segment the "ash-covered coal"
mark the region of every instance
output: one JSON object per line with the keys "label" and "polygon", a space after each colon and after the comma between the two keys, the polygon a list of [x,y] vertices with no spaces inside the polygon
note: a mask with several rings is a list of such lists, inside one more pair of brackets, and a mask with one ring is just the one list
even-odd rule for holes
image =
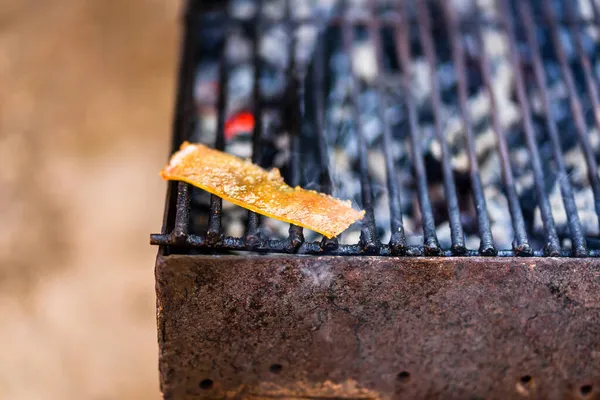
{"label": "ash-covered coal", "polygon": [[[442,134],[448,144],[460,205],[461,219],[468,249],[478,249],[479,240],[470,181],[464,122],[460,116],[457,94],[457,69],[452,60],[452,48],[445,18],[436,2],[427,2],[438,64],[432,67],[427,61],[418,35],[415,1],[408,1],[408,15],[402,15],[410,33],[411,71],[401,71],[396,52],[397,33],[389,23],[381,32],[384,70],[379,72],[373,42],[364,26],[355,28],[351,52],[343,51],[339,25],[327,25],[333,15],[364,19],[373,15],[372,3],[367,0],[347,1],[343,10],[339,1],[294,1],[291,10],[292,27],[286,20],[285,1],[264,1],[259,35],[260,89],[262,111],[258,162],[267,167],[277,167],[288,177],[292,141],[287,123],[289,116],[289,77],[294,76],[303,85],[311,85],[310,75],[316,42],[323,39],[327,44],[324,136],[328,149],[334,196],[352,200],[358,208],[362,205],[359,167],[358,128],[367,142],[369,175],[373,190],[374,209],[378,237],[385,244],[390,237],[389,197],[384,155],[382,106],[392,134],[391,152],[395,168],[392,172],[400,187],[402,213],[408,244],[420,245],[424,242],[420,208],[417,198],[414,165],[410,150],[410,130],[406,106],[407,95],[402,84],[402,74],[410,74],[410,94],[417,105],[420,147],[424,158],[438,239],[445,250],[451,247],[447,208],[441,173],[442,153],[434,126],[430,69],[434,68],[442,103],[438,110],[442,125]],[[530,155],[525,139],[506,33],[498,22],[498,8],[494,0],[452,0],[452,7],[456,8],[466,56],[467,108],[475,138],[475,149],[495,243],[498,249],[511,249],[513,242],[513,227],[503,184],[497,136],[491,125],[491,102],[483,83],[478,58],[482,51],[486,52],[490,65],[497,116],[507,138],[514,180],[532,246],[540,250],[544,244],[543,228],[536,196]],[[212,145],[216,142],[218,92],[227,91],[225,150],[240,157],[251,158],[253,154],[252,139],[255,123],[239,123],[236,116],[255,113],[257,105],[254,96],[255,61],[253,57],[253,37],[255,30],[256,1],[230,1],[228,27],[212,40],[225,45],[228,74],[227,87],[219,88],[219,51],[205,53],[198,67],[195,94],[199,117],[194,139]],[[574,123],[564,79],[547,26],[539,22],[537,29],[551,103],[551,116],[558,125],[567,170],[585,233],[595,236],[600,234],[585,163],[574,130]],[[525,64],[523,70],[532,111],[536,138],[545,175],[544,185],[560,235],[568,238],[566,217],[557,181],[558,173],[548,135],[539,90],[531,76],[530,57],[523,31],[518,27],[516,34]],[[573,37],[564,24],[560,26],[560,37],[574,75],[586,117],[586,132],[596,155],[600,153],[600,139],[586,92]],[[315,123],[305,113],[301,135],[312,144],[301,146],[302,186],[320,190]],[[586,57],[590,58],[596,80],[600,75],[600,65],[597,61],[599,30],[587,25],[579,30]],[[223,222],[227,235],[243,236],[246,211],[225,203]],[[265,218],[263,222],[264,236],[271,238],[287,238],[289,225]],[[380,1],[375,8],[378,16],[387,21],[398,14],[397,1]],[[483,49],[478,48],[474,35],[475,6],[481,16]],[[577,0],[578,17],[590,20],[594,17],[588,0]],[[358,243],[360,223],[342,234],[341,243]],[[199,192],[196,200],[207,207],[209,197]],[[319,240],[318,235],[305,231],[306,240]],[[352,98],[352,83],[357,84],[358,98]],[[535,0],[530,3],[538,11],[542,0]],[[557,8],[556,13],[564,20],[564,11]],[[302,106],[310,106],[313,99],[307,98]],[[290,75],[292,61],[296,64]]]}

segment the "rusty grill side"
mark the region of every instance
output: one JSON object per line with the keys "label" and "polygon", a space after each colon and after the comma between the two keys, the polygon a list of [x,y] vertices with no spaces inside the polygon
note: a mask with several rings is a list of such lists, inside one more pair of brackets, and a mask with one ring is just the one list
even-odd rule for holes
{"label": "rusty grill side", "polygon": [[[369,16],[346,15],[345,1],[340,3],[339,12],[327,21],[328,29],[321,31],[308,68],[295,64],[295,30],[302,23],[321,24],[320,20],[300,20],[291,18],[293,3],[287,0],[284,21],[291,42],[282,110],[285,130],[291,135],[287,182],[292,185],[307,183],[302,173],[302,143],[307,129],[311,129],[318,155],[314,168],[318,170],[320,190],[329,193],[333,191],[328,145],[325,136],[326,90],[331,52],[326,35],[329,29],[340,31],[343,51],[349,56],[357,27],[366,29],[368,39],[375,48],[377,65],[376,91],[383,91],[383,83],[388,76],[383,59],[382,29],[391,30],[400,71],[411,71],[414,35],[430,67],[431,97],[435,136],[441,150],[441,171],[452,245],[443,249],[438,240],[428,184],[428,175],[420,142],[421,128],[416,105],[411,93],[409,72],[402,74],[411,159],[423,237],[421,245],[407,245],[401,208],[403,189],[396,178],[391,127],[383,104],[378,107],[383,124],[382,142],[389,207],[390,242],[382,243],[378,237],[374,209],[372,180],[369,174],[368,149],[359,112],[354,113],[353,125],[357,136],[362,208],[366,210],[358,244],[340,244],[337,240],[305,241],[302,228],[291,225],[287,239],[267,238],[260,231],[262,216],[249,212],[244,237],[225,236],[222,224],[223,203],[220,198],[211,195],[206,229],[199,233],[191,227],[190,217],[193,212],[192,190],[187,183],[169,183],[162,234],[151,234],[151,243],[162,246],[166,253],[248,251],[271,253],[402,256],[407,255],[452,256],[557,256],[598,257],[600,251],[591,246],[581,223],[561,144],[561,134],[552,113],[552,99],[535,28],[543,25],[551,36],[561,76],[566,85],[576,138],[585,160],[589,183],[593,191],[596,214],[600,216],[600,183],[597,160],[588,132],[584,102],[591,105],[595,126],[600,127],[600,110],[597,83],[588,54],[582,45],[579,30],[600,21],[597,5],[592,1],[595,21],[582,20],[572,1],[561,2],[561,19],[549,0],[537,2],[498,0],[498,18],[490,21],[475,8],[470,20],[461,19],[449,2],[398,1],[394,11],[380,17],[375,1]],[[533,248],[522,212],[511,165],[507,135],[500,123],[491,78],[490,63],[484,50],[482,27],[486,24],[498,24],[507,35],[517,101],[521,111],[521,128],[531,162],[537,203],[543,224],[543,248]],[[500,160],[503,192],[509,208],[514,238],[512,249],[499,248],[495,245],[476,152],[472,121],[467,105],[470,87],[468,65],[476,62],[481,71],[481,84],[489,95],[491,106],[491,123]],[[447,28],[456,80],[457,111],[464,125],[468,159],[468,174],[480,242],[479,249],[467,249],[459,207],[460,200],[449,150],[441,127],[444,122],[441,95],[436,72],[438,50],[432,34],[432,25],[441,24]],[[198,118],[193,93],[195,70],[202,57],[202,16],[214,14],[219,26],[207,29],[226,29],[235,22],[222,2],[203,2],[190,0],[185,19],[185,32],[182,48],[172,150],[191,138]],[[545,124],[568,224],[565,232],[558,232],[545,186],[545,171],[540,157],[527,85],[532,81],[540,94]],[[252,113],[255,117],[252,139],[252,161],[265,167],[262,116],[267,105],[261,95],[260,37],[262,32],[272,22],[260,12],[263,1],[258,1],[259,10],[252,19],[252,48],[254,64]],[[585,82],[585,94],[578,91],[559,33],[560,27],[566,27],[571,35]],[[218,91],[215,149],[224,150],[227,90]],[[220,88],[227,87],[230,71],[225,51],[226,37],[221,42],[218,79]],[[351,107],[358,108],[358,84],[351,64],[349,79]],[[563,247],[559,236],[570,238],[571,247]],[[430,4],[435,4],[440,13],[432,14]]]}

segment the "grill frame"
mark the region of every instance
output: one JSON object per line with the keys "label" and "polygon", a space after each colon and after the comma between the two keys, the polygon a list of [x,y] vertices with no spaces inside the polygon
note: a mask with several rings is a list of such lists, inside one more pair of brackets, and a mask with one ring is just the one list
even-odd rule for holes
{"label": "grill frame", "polygon": [[166,399],[377,399],[482,398],[597,399],[600,395],[600,364],[597,360],[600,347],[600,259],[454,257],[450,258],[326,257],[268,256],[158,256],[156,268],[157,309],[161,391]]}
{"label": "grill frame", "polygon": [[[360,244],[340,245],[336,239],[305,243],[302,229],[292,226],[287,240],[269,240],[256,235],[259,218],[251,217],[245,237],[222,237],[222,200],[211,196],[207,235],[190,234],[191,189],[186,183],[169,182],[162,231],[150,240],[160,246],[156,264],[157,319],[161,389],[165,399],[202,399],[327,398],[331,399],[444,398],[598,398],[600,385],[599,355],[600,347],[600,260],[525,256],[600,257],[600,251],[586,248],[571,187],[565,179],[560,189],[569,213],[574,252],[548,247],[533,252],[496,249],[491,241],[483,241],[479,250],[464,250],[460,223],[452,228],[452,249],[437,251],[435,246],[406,246],[400,210],[401,189],[392,178],[386,185],[394,200],[390,202],[392,234],[391,243],[370,245],[368,227]],[[198,57],[197,14],[221,6],[216,2],[189,0],[182,44],[172,146],[174,152],[193,130],[196,109],[192,91]],[[307,79],[313,84],[310,90],[304,88],[291,65],[286,72],[290,83],[284,98],[292,105],[287,123],[295,150],[299,147],[301,118],[313,118],[317,132],[323,132],[325,107],[324,94],[326,48],[320,40],[315,52],[315,67]],[[329,194],[333,187],[324,135],[317,135],[321,186]],[[217,101],[218,118],[215,148],[224,148],[226,91],[222,91]],[[547,115],[549,100],[539,51],[531,63]],[[352,19],[351,24],[360,23],[375,31],[382,26],[396,27],[403,22],[396,16],[385,19]],[[441,160],[445,167],[444,190],[452,198],[451,162]],[[549,117],[546,121],[555,150],[560,148],[556,123]],[[226,62],[220,59],[219,80],[221,87],[227,83]],[[314,109],[305,109],[302,98],[315,96]],[[214,255],[226,251],[245,251],[244,256]],[[478,224],[482,233],[490,230],[483,216]],[[300,153],[293,150],[290,162],[297,167]],[[301,181],[300,175],[285,178],[291,185]],[[546,215],[547,237],[552,238],[551,224]],[[420,40],[427,43],[427,29],[422,29]],[[331,24],[349,23],[342,18],[334,18]],[[557,157],[559,168],[566,175],[564,163]],[[594,8],[594,15],[600,27],[600,13]],[[255,140],[253,147],[258,155],[260,142]],[[394,168],[387,156],[387,169]],[[425,57],[435,57],[435,50]]]}
{"label": "grill frame", "polygon": [[[410,94],[406,98],[411,139],[411,150],[424,236],[423,245],[406,246],[400,203],[401,191],[394,176],[394,165],[390,150],[389,124],[384,123],[383,138],[392,235],[388,243],[380,243],[375,232],[372,193],[367,164],[366,146],[360,127],[359,113],[354,113],[361,151],[359,155],[363,207],[367,212],[362,224],[360,241],[356,244],[341,244],[335,239],[318,242],[305,242],[302,228],[290,225],[288,238],[282,240],[261,237],[259,228],[262,216],[249,211],[245,236],[236,238],[224,236],[221,222],[222,200],[211,194],[207,229],[204,235],[190,234],[191,191],[188,183],[169,183],[163,226],[160,234],[151,234],[151,244],[160,245],[163,253],[250,251],[261,253],[284,253],[317,255],[440,256],[552,256],[599,257],[600,250],[588,249],[565,168],[554,117],[545,118],[559,173],[559,183],[573,246],[569,251],[560,247],[547,195],[542,197],[544,176],[535,145],[529,101],[523,94],[523,78],[518,67],[515,81],[519,102],[524,111],[523,130],[533,165],[535,184],[546,240],[545,248],[533,250],[529,245],[517,194],[515,190],[505,136],[498,122],[490,81],[489,62],[483,50],[478,58],[484,77],[484,85],[490,93],[492,106],[491,116],[503,168],[504,192],[508,201],[515,237],[513,249],[497,249],[494,244],[477,161],[471,122],[467,108],[465,53],[455,11],[442,1],[445,18],[451,29],[452,54],[457,71],[459,111],[464,122],[469,151],[469,170],[481,243],[478,250],[466,250],[460,221],[456,188],[446,144],[440,128],[440,93],[432,70],[432,98],[436,136],[442,148],[443,185],[447,203],[452,241],[450,249],[441,249],[436,236],[436,229],[429,199],[426,173],[417,144],[419,128]],[[290,48],[291,62],[286,70],[287,84],[284,99],[290,110],[285,119],[285,127],[291,134],[291,174],[286,180],[292,185],[301,184],[299,151],[302,119],[310,116],[316,128],[321,171],[321,187],[326,194],[332,192],[332,179],[327,160],[328,152],[323,128],[325,107],[322,81],[327,80],[327,69],[322,68],[326,51],[324,41],[319,39],[313,62],[316,66],[304,83],[293,60],[295,41]],[[196,66],[199,60],[198,15],[223,7],[227,2],[201,2],[197,0],[189,0],[185,17],[173,131],[172,152],[191,135],[197,120],[193,92]],[[347,55],[355,26],[366,26],[376,50],[378,70],[382,68],[382,47],[379,35],[372,35],[384,26],[395,28],[397,52],[403,70],[410,68],[411,57],[402,7],[390,17],[351,17],[343,15],[332,18],[328,25],[340,27]],[[597,171],[597,166],[587,133],[582,107],[565,54],[557,34],[557,20],[547,0],[543,0],[544,9],[543,20],[549,24],[555,44],[559,44],[557,55],[566,84],[578,139],[586,160],[588,171]],[[254,86],[253,90],[255,123],[252,146],[252,161],[261,165],[261,139],[263,102],[260,95],[260,78],[259,39],[264,19],[259,12],[253,21]],[[584,71],[587,92],[593,105],[598,105],[598,92],[591,73],[589,60],[576,33],[575,47]],[[537,47],[531,46],[534,75],[541,94],[545,113],[550,115],[546,79]],[[517,52],[512,13],[501,13],[499,24],[508,35],[512,65],[523,64]],[[215,148],[222,150],[225,145],[224,129],[227,90],[220,90],[217,102],[217,130]],[[529,45],[536,44],[535,32],[529,23],[535,23],[529,4],[517,3],[526,29]],[[435,65],[435,53],[428,28],[419,29],[419,39],[429,63]],[[597,213],[600,216],[600,176],[588,173],[594,194]],[[226,86],[228,78],[227,62],[223,52],[219,64],[219,87]],[[431,25],[426,7],[420,3],[416,17],[420,27]],[[286,31],[291,35],[297,24],[305,22],[290,19],[290,2],[286,1]],[[568,8],[565,25],[575,31],[580,19]],[[479,16],[472,25],[478,46],[482,45],[481,26],[483,19]],[[314,84],[311,94],[315,110],[306,110],[306,85]],[[403,73],[403,86],[408,89],[410,76]],[[594,18],[600,23],[600,14],[594,3]],[[507,0],[499,0],[504,11],[510,6]],[[600,128],[600,113],[594,113],[595,121]],[[381,120],[385,120],[384,107],[380,107]],[[376,82],[376,89],[382,79],[383,75]],[[356,91],[351,101],[358,97]]]}

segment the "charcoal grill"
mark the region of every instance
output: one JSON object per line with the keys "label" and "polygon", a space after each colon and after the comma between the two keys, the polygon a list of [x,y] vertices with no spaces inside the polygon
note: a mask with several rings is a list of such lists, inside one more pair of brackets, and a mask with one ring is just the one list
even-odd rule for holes
{"label": "charcoal grill", "polygon": [[[151,235],[151,244],[160,245],[156,268],[161,387],[165,399],[268,398],[598,398],[600,394],[600,173],[600,99],[598,94],[600,14],[596,0],[396,1],[203,1],[189,0],[186,8],[173,133],[172,152],[184,141],[197,141],[245,157],[266,168],[279,167],[287,182],[347,198],[366,211],[365,219],[334,240],[242,210],[185,183],[169,182],[162,233]],[[231,126],[239,109],[253,116],[253,123],[232,133]]]}

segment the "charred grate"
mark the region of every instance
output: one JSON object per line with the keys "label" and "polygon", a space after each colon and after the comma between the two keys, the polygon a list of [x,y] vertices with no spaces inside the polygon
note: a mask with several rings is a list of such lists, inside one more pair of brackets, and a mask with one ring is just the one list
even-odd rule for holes
{"label": "charred grate", "polygon": [[151,243],[161,245],[166,253],[194,253],[242,251],[308,254],[355,255],[558,256],[595,257],[600,255],[600,181],[597,164],[600,157],[600,101],[598,96],[600,13],[595,0],[565,1],[326,1],[232,1],[222,2],[190,1],[187,8],[173,132],[173,151],[185,140],[199,141],[267,167],[279,167],[288,182],[351,199],[367,212],[363,220],[337,238],[330,241],[310,232],[235,207],[184,183],[169,183],[162,234],[151,234]]}

